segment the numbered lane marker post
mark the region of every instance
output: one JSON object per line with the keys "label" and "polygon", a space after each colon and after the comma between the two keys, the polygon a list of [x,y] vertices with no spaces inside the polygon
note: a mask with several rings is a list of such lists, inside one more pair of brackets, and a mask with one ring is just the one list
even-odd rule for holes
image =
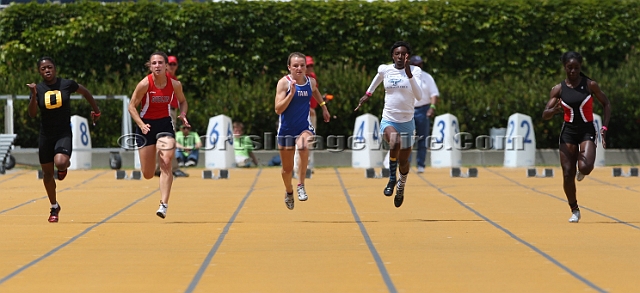
{"label": "numbered lane marker post", "polygon": [[507,130],[507,134],[505,141],[504,166],[507,167],[530,167],[535,166],[535,161],[536,141],[532,121],[530,116],[519,113],[515,113],[510,116],[508,120]]}
{"label": "numbered lane marker post", "polygon": [[600,132],[600,130],[602,126],[602,121],[601,116],[597,115],[598,114],[593,114],[593,121],[596,131],[596,143],[597,147],[596,150],[596,154],[594,166],[597,167],[604,167],[605,165],[605,150],[603,146],[602,136]]}
{"label": "numbered lane marker post", "polygon": [[137,170],[141,170],[141,164],[140,160],[139,149],[136,148],[134,151],[134,169]]}
{"label": "numbered lane marker post", "polygon": [[232,121],[228,116],[222,115],[217,115],[217,116],[210,118],[205,139],[205,146],[204,150],[205,156],[205,169],[227,169],[235,166],[235,153],[233,143]]}
{"label": "numbered lane marker post", "polygon": [[91,138],[88,121],[86,118],[74,114],[71,118],[72,142],[72,155],[70,159],[70,165],[69,169],[73,170],[82,169],[91,169],[92,153],[92,149]]}
{"label": "numbered lane marker post", "polygon": [[383,159],[383,168],[388,169],[389,169],[390,165],[389,166],[390,151],[391,150],[387,151],[386,150],[386,154],[384,158]]}
{"label": "numbered lane marker post", "polygon": [[352,168],[375,168],[383,166],[382,137],[380,133],[380,126],[378,118],[371,114],[364,114],[357,117],[355,122],[353,135],[351,139],[352,157]]}
{"label": "numbered lane marker post", "polygon": [[434,123],[432,127],[432,133],[428,142],[427,142],[431,151],[431,167],[461,167],[461,142],[458,119],[454,115],[447,113],[438,116],[434,119]]}

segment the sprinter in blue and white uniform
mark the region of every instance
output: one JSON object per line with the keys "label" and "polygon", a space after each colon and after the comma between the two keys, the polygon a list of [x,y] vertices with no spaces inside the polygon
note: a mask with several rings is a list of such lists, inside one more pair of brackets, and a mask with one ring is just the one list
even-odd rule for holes
{"label": "sprinter in blue and white uniform", "polygon": [[[415,128],[414,113],[414,102],[422,100],[421,79],[422,71],[420,67],[410,65],[411,48],[407,42],[399,41],[391,46],[390,53],[394,63],[380,65],[377,73],[365,94],[360,100],[358,106],[354,111],[358,110],[362,104],[366,102],[380,83],[384,83],[385,95],[384,108],[380,125],[383,138],[388,142],[390,147],[389,164],[390,178],[384,190],[384,195],[391,196],[397,183],[397,191],[394,200],[394,206],[401,207],[404,197],[404,189],[410,166],[409,158],[411,153]],[[396,170],[399,163],[400,180],[396,180]]]}
{"label": "sprinter in blue and white uniform", "polygon": [[300,157],[297,192],[299,201],[306,201],[308,197],[304,185],[305,177],[308,161],[308,144],[314,140],[315,130],[309,118],[310,106],[310,97],[314,97],[323,111],[324,122],[329,122],[330,115],[318,89],[316,81],[313,77],[306,77],[306,56],[298,51],[289,55],[287,65],[290,73],[278,81],[275,100],[275,111],[279,116],[279,123],[277,139],[282,165],[282,177],[286,191],[284,200],[288,209],[292,210],[294,206],[292,179],[294,163],[295,150],[298,149]]}
{"label": "sprinter in blue and white uniform", "polygon": [[563,54],[561,58],[566,75],[566,79],[552,88],[549,100],[542,115],[542,119],[549,120],[556,114],[563,113],[564,121],[559,140],[559,149],[561,164],[563,172],[563,186],[572,214],[568,222],[577,223],[581,217],[577,201],[575,180],[581,181],[585,176],[590,174],[594,167],[596,152],[596,126],[593,119],[593,97],[595,96],[602,105],[604,110],[603,125],[599,131],[602,136],[602,147],[606,148],[605,138],[610,118],[611,109],[609,100],[596,82],[585,75],[581,70],[583,58],[579,53],[569,51]]}

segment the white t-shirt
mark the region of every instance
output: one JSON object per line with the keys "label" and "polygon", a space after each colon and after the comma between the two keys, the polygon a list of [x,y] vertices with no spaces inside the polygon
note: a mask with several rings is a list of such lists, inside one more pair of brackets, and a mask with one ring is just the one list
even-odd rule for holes
{"label": "white t-shirt", "polygon": [[436,84],[434,78],[428,73],[422,70],[422,78],[421,82],[422,94],[422,99],[419,101],[416,100],[414,107],[418,107],[426,105],[431,103],[431,98],[435,96],[439,96],[439,92]]}
{"label": "white t-shirt", "polygon": [[382,118],[389,121],[401,123],[411,121],[414,116],[414,106],[415,100],[422,100],[421,79],[422,71],[420,67],[411,65],[410,67],[413,77],[409,79],[404,69],[396,69],[394,64],[385,64],[379,66],[377,75],[373,79],[371,84],[367,91],[371,94],[380,83],[384,81],[385,95],[385,100],[384,109],[382,114]]}

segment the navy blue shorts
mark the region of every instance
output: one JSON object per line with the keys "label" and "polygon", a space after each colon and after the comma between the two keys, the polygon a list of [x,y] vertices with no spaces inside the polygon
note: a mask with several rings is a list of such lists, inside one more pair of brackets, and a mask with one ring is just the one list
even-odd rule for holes
{"label": "navy blue shorts", "polygon": [[303,132],[307,131],[314,135],[315,135],[315,130],[311,124],[307,125],[309,126],[294,130],[279,130],[277,137],[277,142],[279,146],[288,147],[296,146],[295,145],[297,139]]}
{"label": "navy blue shorts", "polygon": [[150,145],[155,145],[159,138],[167,136],[175,138],[175,132],[173,123],[171,117],[167,117],[159,119],[148,119],[142,118],[143,122],[150,125],[150,130],[147,134],[143,134],[140,128],[136,125],[136,146],[139,148]]}

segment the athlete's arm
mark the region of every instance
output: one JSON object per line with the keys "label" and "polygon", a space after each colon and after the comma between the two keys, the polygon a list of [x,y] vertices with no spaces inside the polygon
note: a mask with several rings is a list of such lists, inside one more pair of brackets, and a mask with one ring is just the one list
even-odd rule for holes
{"label": "athlete's arm", "polygon": [[589,88],[592,94],[596,96],[596,97],[602,105],[604,110],[604,115],[602,123],[603,123],[603,126],[607,127],[609,123],[610,118],[611,108],[610,102],[608,98],[600,88],[598,84],[594,81],[589,79],[588,84]]}
{"label": "athlete's arm", "polygon": [[141,118],[137,110],[137,106],[140,105],[141,101],[148,89],[149,85],[148,79],[146,77],[139,82],[134,91],[128,107],[129,112],[132,118],[138,127],[142,130],[143,134],[145,134],[150,130],[150,125],[144,123]]}
{"label": "athlete's arm", "polygon": [[[415,99],[419,101],[423,98],[422,95],[422,90],[421,86],[422,82],[422,70],[420,67],[414,66],[414,68],[412,72],[412,78],[408,78],[411,85],[411,89],[413,94],[414,94]],[[409,66],[411,65],[407,65],[405,66]]]}
{"label": "athlete's arm", "polygon": [[361,106],[364,102],[366,102],[373,93],[378,86],[378,85],[384,81],[384,74],[383,70],[385,65],[380,65],[378,68],[378,72],[374,78],[373,79],[370,85],[365,94],[360,98],[358,106],[353,111],[357,111]]}
{"label": "athlete's arm", "polygon": [[550,94],[550,98],[542,114],[542,118],[545,120],[551,119],[555,114],[562,113],[562,107],[560,95],[561,93],[561,85],[559,84],[552,88]]}
{"label": "athlete's arm", "polygon": [[31,83],[26,85],[30,88],[30,99],[28,107],[28,113],[31,118],[36,117],[38,108],[37,101],[37,94],[36,85],[35,83]]}
{"label": "athlete's arm", "polygon": [[[296,84],[295,80],[288,81],[286,78],[283,78],[278,81],[275,100],[275,112],[279,115],[283,113],[286,109],[290,103],[295,93],[296,89]],[[289,90],[289,94],[287,96],[287,90]]]}
{"label": "athlete's arm", "polygon": [[176,97],[179,103],[180,115],[177,116],[182,119],[182,123],[187,126],[190,127],[190,125],[186,117],[186,116],[188,109],[188,105],[185,95],[184,97],[183,88],[181,82],[177,80],[173,79],[169,79],[172,83],[174,90],[175,97]]}
{"label": "athlete's arm", "polygon": [[81,94],[89,103],[91,106],[93,110],[93,112],[91,116],[92,120],[94,123],[99,120],[100,116],[100,110],[93,96],[87,88],[80,84],[78,84],[78,88],[76,92]]}

